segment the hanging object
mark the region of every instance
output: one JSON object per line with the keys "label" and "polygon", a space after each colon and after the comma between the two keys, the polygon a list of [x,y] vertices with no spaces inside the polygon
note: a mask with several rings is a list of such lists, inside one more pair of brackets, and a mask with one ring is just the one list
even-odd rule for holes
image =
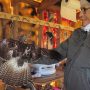
{"label": "hanging object", "polygon": [[14,38],[14,33],[15,23],[13,20],[9,21],[8,25],[9,23],[10,26],[10,30],[11,28],[10,33],[11,38]]}
{"label": "hanging object", "polygon": [[[48,30],[48,26],[44,25],[43,27],[42,34],[42,39],[43,37],[42,42],[42,47],[47,48],[48,48],[48,42],[47,38],[48,40],[46,33]],[[48,15],[49,17],[49,14],[47,10],[44,10],[42,14],[43,18],[44,21],[48,21],[49,20]]]}
{"label": "hanging object", "polygon": [[67,3],[66,0],[62,0],[61,7],[61,15],[62,17],[72,21],[76,22],[76,10],[79,9],[80,9],[80,2],[77,0],[69,0]]}
{"label": "hanging object", "polygon": [[54,36],[53,36],[52,32],[46,32],[47,37],[50,39],[50,43],[53,44],[54,43],[53,40]]}
{"label": "hanging object", "polygon": [[40,3],[44,0],[33,0],[39,3]]}
{"label": "hanging object", "polygon": [[52,33],[53,32],[46,32],[46,33],[50,39],[54,37]]}

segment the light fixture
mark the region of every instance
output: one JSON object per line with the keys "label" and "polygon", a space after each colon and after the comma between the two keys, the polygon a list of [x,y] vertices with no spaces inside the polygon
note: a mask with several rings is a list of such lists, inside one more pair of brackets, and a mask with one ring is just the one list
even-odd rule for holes
{"label": "light fixture", "polygon": [[40,3],[44,0],[33,0],[39,3]]}

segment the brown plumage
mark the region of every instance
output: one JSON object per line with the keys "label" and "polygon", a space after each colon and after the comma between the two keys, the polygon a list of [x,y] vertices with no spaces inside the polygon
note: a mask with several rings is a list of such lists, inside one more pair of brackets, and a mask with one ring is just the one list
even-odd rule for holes
{"label": "brown plumage", "polygon": [[10,85],[21,86],[27,84],[31,79],[30,68],[27,62],[24,62],[23,66],[18,66],[17,62],[18,58],[12,58],[12,59],[6,62],[0,66],[0,79],[2,79],[6,84]]}
{"label": "brown plumage", "polygon": [[[26,86],[26,88],[30,88],[30,90],[35,90],[35,88],[32,82],[32,78],[30,70],[30,67],[27,60],[24,58],[23,59],[24,55],[24,53],[23,51],[21,56],[19,56],[15,53],[19,53],[17,52],[13,53],[16,55],[12,55],[15,57],[10,58],[12,59],[6,60],[8,58],[5,58],[9,55],[8,54],[9,49],[7,50],[8,47],[1,46],[4,47],[2,48],[4,49],[0,48],[0,80],[1,78],[3,82],[9,85],[16,86]],[[18,61],[23,61],[23,64],[22,62],[20,66],[18,63]],[[17,50],[18,49],[13,47],[13,50]],[[10,48],[12,48],[11,46]],[[3,52],[5,53],[2,53]]]}

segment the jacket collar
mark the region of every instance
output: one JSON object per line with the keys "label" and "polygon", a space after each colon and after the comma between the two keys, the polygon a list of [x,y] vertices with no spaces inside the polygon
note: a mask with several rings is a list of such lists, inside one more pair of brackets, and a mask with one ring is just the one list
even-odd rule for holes
{"label": "jacket collar", "polygon": [[83,30],[89,32],[90,32],[90,24],[89,24],[84,27],[82,27]]}

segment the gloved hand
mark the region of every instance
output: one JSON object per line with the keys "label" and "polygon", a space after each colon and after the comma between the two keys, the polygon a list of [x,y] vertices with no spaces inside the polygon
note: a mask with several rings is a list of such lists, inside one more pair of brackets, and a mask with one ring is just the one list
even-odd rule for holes
{"label": "gloved hand", "polygon": [[49,55],[51,59],[59,60],[63,58],[61,54],[58,52],[54,50],[49,50]]}
{"label": "gloved hand", "polygon": [[41,55],[43,55],[47,56],[51,59],[53,59],[57,60],[62,59],[62,55],[58,52],[52,49],[53,50],[49,50],[45,48],[41,48]]}

